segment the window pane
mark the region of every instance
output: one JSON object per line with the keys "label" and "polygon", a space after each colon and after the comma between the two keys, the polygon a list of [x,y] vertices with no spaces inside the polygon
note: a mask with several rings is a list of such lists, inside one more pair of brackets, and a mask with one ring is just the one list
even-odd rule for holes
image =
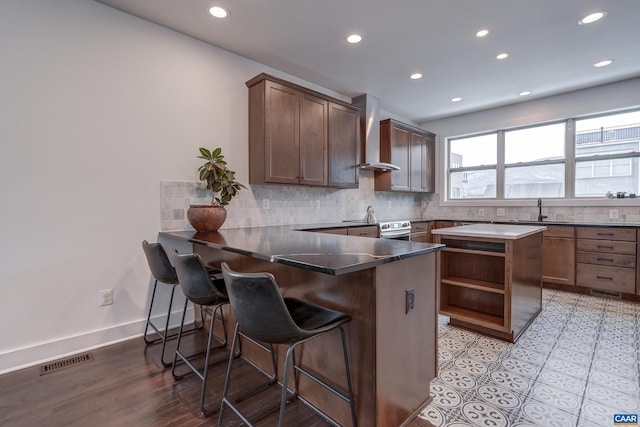
{"label": "window pane", "polygon": [[449,183],[451,199],[491,198],[496,198],[496,169],[460,172],[450,173],[450,181]]}
{"label": "window pane", "polygon": [[505,168],[505,198],[553,198],[564,197],[564,174],[565,169],[564,164],[553,164],[549,165],[514,167]]}
{"label": "window pane", "polygon": [[505,163],[510,164],[521,162],[527,162],[554,159],[563,159],[565,156],[565,123],[559,123],[557,124],[534,127],[505,132]]}
{"label": "window pane", "polygon": [[497,134],[492,134],[466,138],[457,139],[449,141],[449,156],[450,168],[467,167],[486,165],[495,165],[497,162]]}
{"label": "window pane", "polygon": [[609,190],[613,193],[622,192],[633,193],[638,194],[639,189],[638,180],[638,158],[590,161],[576,162],[576,197],[603,197]]}
{"label": "window pane", "polygon": [[640,111],[635,112],[611,115],[590,119],[576,120],[576,138],[575,142],[576,152],[576,157],[587,156],[597,154],[609,154],[639,151],[638,144],[640,140]]}

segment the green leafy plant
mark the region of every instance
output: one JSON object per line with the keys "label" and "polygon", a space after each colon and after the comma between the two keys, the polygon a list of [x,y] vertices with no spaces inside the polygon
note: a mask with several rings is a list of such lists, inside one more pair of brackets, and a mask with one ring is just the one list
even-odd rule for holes
{"label": "green leafy plant", "polygon": [[212,205],[228,205],[231,200],[239,193],[240,189],[247,188],[235,180],[235,172],[228,169],[227,164],[221,152],[221,148],[215,148],[212,152],[200,146],[199,150],[201,155],[197,157],[206,161],[198,170],[200,180],[206,183],[206,188],[212,192]]}

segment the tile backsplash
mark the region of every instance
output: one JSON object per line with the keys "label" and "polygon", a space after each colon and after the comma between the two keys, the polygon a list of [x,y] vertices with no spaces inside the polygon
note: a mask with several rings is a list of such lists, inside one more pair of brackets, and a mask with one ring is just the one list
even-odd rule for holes
{"label": "tile backsplash", "polygon": [[[277,185],[248,185],[227,207],[228,216],[222,228],[237,228],[258,226],[307,224],[351,220],[363,220],[369,205],[373,206],[377,220],[410,218],[476,220],[485,221],[509,219],[535,220],[538,212],[536,207],[503,207],[505,215],[497,217],[497,207],[456,207],[440,206],[439,194],[375,192],[374,187],[374,171],[361,171],[359,189],[337,189],[316,187]],[[160,192],[161,231],[192,229],[186,218],[186,213],[190,204],[210,204],[210,196],[203,184],[196,182],[160,181]],[[611,223],[640,223],[640,208],[635,206],[623,206],[615,207],[618,213],[618,219],[609,219],[609,207],[561,207],[545,206],[542,213],[548,216],[548,220],[578,222]]]}
{"label": "tile backsplash", "polygon": [[[347,220],[363,220],[368,206],[373,206],[377,219],[415,218],[422,214],[423,201],[427,206],[432,194],[409,194],[382,192],[374,192],[374,171],[361,171],[359,189],[342,189],[300,186],[276,185],[251,185],[241,191],[227,207],[227,219],[222,228],[236,228],[260,226],[317,223]],[[210,197],[203,184],[194,182],[160,181],[161,231],[192,229],[186,218],[186,212],[190,204],[210,204]]]}

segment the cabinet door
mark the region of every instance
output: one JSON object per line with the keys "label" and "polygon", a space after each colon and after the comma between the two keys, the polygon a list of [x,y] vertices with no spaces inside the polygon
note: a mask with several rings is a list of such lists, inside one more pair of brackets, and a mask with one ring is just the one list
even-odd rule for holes
{"label": "cabinet door", "polygon": [[300,105],[300,93],[293,89],[274,82],[266,81],[265,110],[265,156],[264,160],[265,182],[292,184],[298,184],[300,179],[300,166],[299,155],[300,151],[299,140]]}
{"label": "cabinet door", "polygon": [[414,132],[410,132],[410,137],[410,191],[415,192],[422,192],[426,191],[426,174],[424,173],[426,169],[426,136]]}
{"label": "cabinet door", "polygon": [[300,167],[300,183],[306,185],[327,186],[327,162],[328,140],[327,134],[328,112],[328,101],[308,94],[301,94],[300,105],[300,123],[299,127],[300,137]]}
{"label": "cabinet door", "polygon": [[391,154],[391,163],[399,167],[400,170],[391,171],[391,190],[400,191],[410,191],[410,158],[411,136],[411,132],[405,129],[392,124],[391,129],[391,138],[390,142]]}
{"label": "cabinet door", "polygon": [[425,138],[425,148],[423,154],[425,157],[423,164],[425,168],[423,171],[423,175],[425,184],[424,191],[431,193],[435,192],[435,135],[431,134],[427,134]]}
{"label": "cabinet door", "polygon": [[357,165],[359,157],[359,111],[337,104],[329,102],[329,174],[328,185],[332,187],[351,188],[357,188],[359,181],[359,169]]}
{"label": "cabinet door", "polygon": [[575,285],[575,270],[576,266],[575,257],[575,240],[571,238],[543,237],[543,282],[567,285]]}

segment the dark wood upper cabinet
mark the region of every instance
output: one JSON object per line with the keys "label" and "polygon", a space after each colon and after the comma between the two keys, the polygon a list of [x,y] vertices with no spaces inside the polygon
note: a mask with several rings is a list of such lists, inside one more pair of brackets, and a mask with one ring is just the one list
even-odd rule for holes
{"label": "dark wood upper cabinet", "polygon": [[401,169],[396,171],[377,173],[375,177],[375,190],[380,191],[429,192],[435,192],[435,175],[434,171],[435,163],[435,135],[429,132],[391,119],[380,121],[380,161],[397,165]]}
{"label": "dark wood upper cabinet", "polygon": [[246,83],[249,89],[249,171],[251,184],[291,184],[317,186],[358,187],[359,109],[351,105],[299,86],[265,74],[261,74]]}
{"label": "dark wood upper cabinet", "polygon": [[300,184],[320,186],[327,186],[327,177],[328,131],[327,127],[328,115],[328,101],[308,94],[301,94],[301,106],[299,140],[300,138]]}
{"label": "dark wood upper cabinet", "polygon": [[329,104],[329,178],[328,185],[332,187],[357,188],[359,183],[359,168],[356,163],[359,158],[359,142],[360,138],[359,115],[359,110],[331,102]]}

